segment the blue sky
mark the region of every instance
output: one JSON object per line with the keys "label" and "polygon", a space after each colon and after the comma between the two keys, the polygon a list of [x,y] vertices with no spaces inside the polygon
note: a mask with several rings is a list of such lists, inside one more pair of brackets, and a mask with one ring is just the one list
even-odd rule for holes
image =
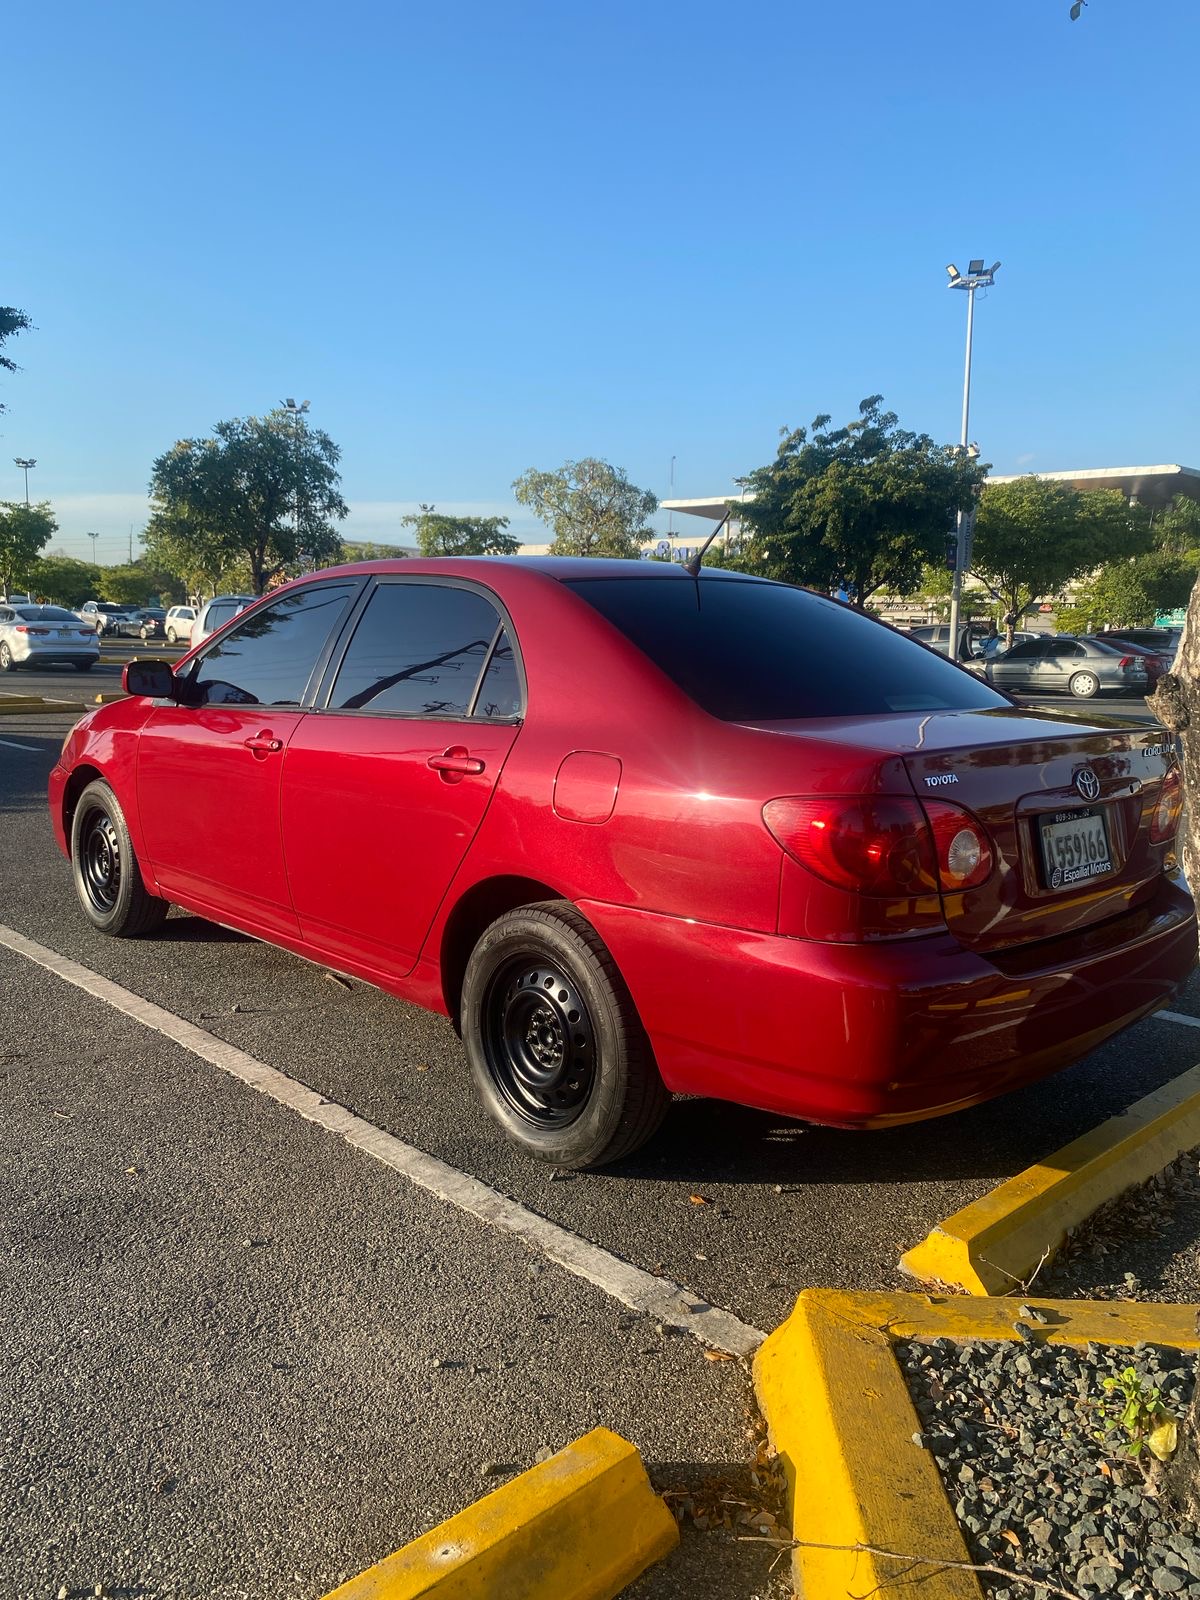
{"label": "blue sky", "polygon": [[864,395],[880,391],[908,426],[957,439],[966,297],[945,289],[945,263],[1001,259],[996,288],[979,301],[971,433],[997,472],[1200,460],[1196,303],[1187,288],[1196,242],[1197,135],[1189,88],[1200,39],[1196,0],[1097,0],[1071,25],[1066,0],[992,0],[991,5],[879,0],[726,5],[648,1],[327,5],[218,0],[201,7],[58,0],[9,29],[0,123],[8,177],[0,257],[0,301],[28,310],[37,328],[6,347],[24,370],[0,377],[0,499],[24,493],[13,455],[37,457],[30,492],[54,500],[65,550],[119,559],[143,521],[151,460],[176,439],[296,396],[342,447],[348,536],[400,540],[399,516],[420,501],[510,514],[521,537],[545,536],[510,495],[519,472],[595,453],[665,497],[674,455],[676,495],[716,495],[773,455],[780,426],[849,415]]}

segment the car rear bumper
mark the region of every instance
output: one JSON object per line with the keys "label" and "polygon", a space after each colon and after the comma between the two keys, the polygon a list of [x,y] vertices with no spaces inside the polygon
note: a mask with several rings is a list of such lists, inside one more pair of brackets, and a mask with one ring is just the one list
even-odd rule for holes
{"label": "car rear bumper", "polygon": [[825,944],[708,926],[597,904],[580,905],[604,939],[627,980],[668,1088],[723,1099],[834,1126],[879,1127],[931,1117],[978,1103],[1070,1064],[1118,1031],[1163,1006],[1195,968],[1197,939],[1194,906],[1181,878],[1163,876],[1152,902],[1077,935],[991,956],[970,951],[948,934],[872,945]]}
{"label": "car rear bumper", "polygon": [[99,659],[99,652],[96,646],[82,640],[78,645],[67,644],[60,646],[41,648],[28,648],[24,654],[13,653],[13,658],[18,664],[37,666],[57,664],[72,664],[83,661],[95,664]]}

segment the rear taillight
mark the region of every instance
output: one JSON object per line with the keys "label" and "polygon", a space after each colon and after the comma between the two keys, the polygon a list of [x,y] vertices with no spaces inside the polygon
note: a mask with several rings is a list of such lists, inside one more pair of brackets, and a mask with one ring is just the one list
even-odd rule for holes
{"label": "rear taillight", "polygon": [[1181,775],[1178,768],[1172,768],[1165,775],[1150,822],[1150,837],[1152,843],[1159,844],[1172,842],[1177,831],[1182,808],[1183,790]]}
{"label": "rear taillight", "polygon": [[35,637],[43,637],[47,636],[50,630],[44,628],[32,627],[25,625],[17,625],[14,631],[20,634]]}
{"label": "rear taillight", "polygon": [[770,801],[763,809],[764,823],[784,850],[820,878],[838,888],[871,897],[898,898],[971,888],[983,882],[991,873],[994,857],[984,828],[966,812],[950,804],[889,796],[791,797]]}
{"label": "rear taillight", "polygon": [[919,802],[899,797],[867,796],[859,797],[791,797],[772,800],[762,809],[766,826],[784,850],[819,877],[838,888],[872,896],[895,897],[928,893],[936,888],[936,871],[931,840]]}

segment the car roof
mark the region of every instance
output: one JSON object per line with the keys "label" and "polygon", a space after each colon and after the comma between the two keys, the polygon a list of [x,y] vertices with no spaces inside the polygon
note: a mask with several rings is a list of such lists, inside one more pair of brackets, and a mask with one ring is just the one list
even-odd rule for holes
{"label": "car roof", "polygon": [[[590,579],[648,579],[654,581],[695,582],[680,563],[648,560],[591,557],[491,556],[393,558],[337,565],[304,575],[297,582],[356,575],[475,576],[486,582],[502,571],[518,571],[568,582]],[[774,581],[721,568],[701,568],[700,577],[707,581],[727,581],[762,584]]]}

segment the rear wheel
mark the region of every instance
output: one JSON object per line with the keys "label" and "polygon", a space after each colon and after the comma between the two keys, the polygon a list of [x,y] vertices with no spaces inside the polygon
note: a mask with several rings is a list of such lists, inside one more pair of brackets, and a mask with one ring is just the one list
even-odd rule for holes
{"label": "rear wheel", "polygon": [[84,661],[76,661],[72,663],[76,671],[83,673],[90,672],[94,663],[89,660]]}
{"label": "rear wheel", "polygon": [[462,1031],[474,1081],[488,1111],[514,1141],[537,1159],[580,1170],[612,1162],[641,1146],[659,1126],[670,1099],[656,1068],[650,1046],[621,975],[595,930],[568,902],[550,902],[515,909],[496,920],[483,934],[469,960],[462,995]]}
{"label": "rear wheel", "polygon": [[98,779],[85,788],[76,804],[71,831],[71,855],[74,881],[79,901],[90,922],[99,930],[118,937],[134,937],[157,929],[167,917],[168,903],[146,891],[121,808],[108,784]]}
{"label": "rear wheel", "polygon": [[12,654],[10,646],[6,643],[0,643],[0,671],[7,672],[14,672],[17,668],[17,664]]}
{"label": "rear wheel", "polygon": [[1077,698],[1090,698],[1095,696],[1099,689],[1099,681],[1096,675],[1089,671],[1079,671],[1072,676],[1069,683],[1070,692]]}
{"label": "rear wheel", "polygon": [[173,645],[177,642],[177,637],[174,628],[168,628],[166,631],[166,638],[167,642]]}

